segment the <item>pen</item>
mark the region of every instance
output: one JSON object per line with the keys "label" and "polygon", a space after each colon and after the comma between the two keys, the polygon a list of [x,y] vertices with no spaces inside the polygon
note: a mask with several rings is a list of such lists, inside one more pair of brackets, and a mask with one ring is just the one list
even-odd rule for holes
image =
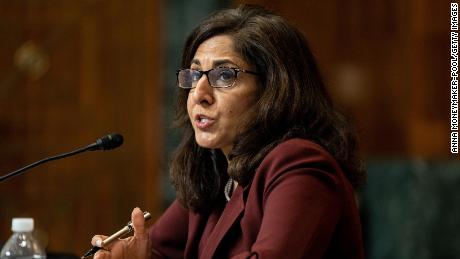
{"label": "pen", "polygon": [[[81,258],[85,258],[89,257],[93,255],[98,251],[105,245],[109,244],[115,240],[127,234],[132,232],[134,230],[132,225],[132,221],[128,222],[126,226],[121,229],[107,238],[108,239],[103,240],[100,247],[97,246],[93,246],[88,252],[84,254]],[[144,212],[143,216],[144,216],[145,221],[151,219],[151,214],[148,212]]]}

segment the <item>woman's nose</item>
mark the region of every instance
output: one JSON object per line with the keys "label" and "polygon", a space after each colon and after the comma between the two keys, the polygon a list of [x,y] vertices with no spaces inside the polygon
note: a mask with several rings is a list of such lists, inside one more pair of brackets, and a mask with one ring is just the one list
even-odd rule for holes
{"label": "woman's nose", "polygon": [[203,75],[198,81],[195,88],[191,90],[191,94],[193,99],[197,104],[201,104],[210,105],[214,103],[214,91],[213,87],[209,84],[209,79],[208,81],[207,75]]}

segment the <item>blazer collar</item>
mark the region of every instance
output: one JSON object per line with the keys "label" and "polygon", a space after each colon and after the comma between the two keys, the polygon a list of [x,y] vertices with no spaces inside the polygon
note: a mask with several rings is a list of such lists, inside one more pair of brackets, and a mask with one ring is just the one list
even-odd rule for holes
{"label": "blazer collar", "polygon": [[214,255],[218,246],[221,242],[226,233],[228,232],[231,227],[243,212],[245,207],[244,202],[244,190],[239,184],[233,194],[230,200],[226,205],[212,233],[209,237],[206,245],[203,250],[202,259],[211,259]]}

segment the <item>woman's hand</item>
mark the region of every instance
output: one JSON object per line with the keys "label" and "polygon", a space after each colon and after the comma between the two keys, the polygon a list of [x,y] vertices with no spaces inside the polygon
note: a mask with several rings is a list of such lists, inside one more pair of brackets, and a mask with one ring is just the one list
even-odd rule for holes
{"label": "woman's hand", "polygon": [[[131,218],[133,225],[134,231],[134,235],[125,239],[117,240],[105,246],[95,254],[94,259],[104,259],[108,258],[115,259],[143,259],[150,258],[151,247],[149,237],[148,231],[145,227],[145,221],[143,216],[143,212],[138,208],[135,208],[132,212]],[[93,237],[91,242],[93,246],[100,246],[102,241],[108,237],[105,236],[97,235]]]}

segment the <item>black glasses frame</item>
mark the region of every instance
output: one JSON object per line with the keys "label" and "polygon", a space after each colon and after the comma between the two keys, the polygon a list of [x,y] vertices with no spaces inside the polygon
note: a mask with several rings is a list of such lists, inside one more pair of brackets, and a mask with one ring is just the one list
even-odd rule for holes
{"label": "black glasses frame", "polygon": [[[260,73],[252,71],[238,68],[230,67],[215,67],[217,68],[213,68],[206,71],[202,71],[193,69],[180,69],[176,71],[177,83],[177,84],[180,88],[187,89],[192,89],[196,87],[183,87],[179,82],[179,74],[181,71],[185,71],[189,70],[197,72],[199,72],[199,77],[197,81],[202,78],[203,75],[206,75],[207,80],[210,86],[214,88],[227,88],[232,87],[235,83],[237,79],[240,72],[256,75],[260,75],[258,74]],[[222,68],[233,70],[235,73],[235,77],[232,83],[226,86],[214,86],[210,81],[208,74],[212,71],[216,69],[224,69]]]}

